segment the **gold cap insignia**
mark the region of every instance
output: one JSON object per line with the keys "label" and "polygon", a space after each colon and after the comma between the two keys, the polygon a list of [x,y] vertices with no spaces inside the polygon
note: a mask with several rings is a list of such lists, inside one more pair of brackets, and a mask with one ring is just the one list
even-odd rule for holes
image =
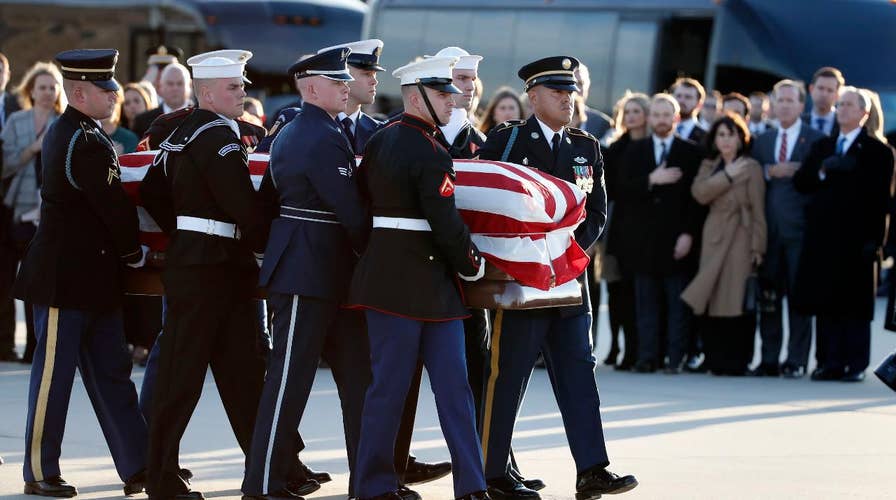
{"label": "gold cap insignia", "polygon": [[561,64],[562,64],[563,69],[565,69],[567,70],[571,68],[572,64],[569,58],[564,58]]}

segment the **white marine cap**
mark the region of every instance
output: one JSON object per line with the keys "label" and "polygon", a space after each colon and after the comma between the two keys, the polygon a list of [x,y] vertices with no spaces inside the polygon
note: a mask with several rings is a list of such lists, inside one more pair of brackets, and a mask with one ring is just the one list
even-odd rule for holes
{"label": "white marine cap", "polygon": [[385,42],[377,39],[364,40],[341,44],[321,49],[317,52],[319,54],[326,51],[338,48],[349,48],[351,51],[347,59],[348,64],[365,70],[386,71],[379,64],[379,57]]}
{"label": "white marine cap", "polygon": [[442,49],[433,56],[424,56],[427,57],[441,57],[446,56],[453,57],[457,57],[459,60],[454,69],[471,70],[477,71],[479,62],[484,58],[479,55],[471,55],[465,50],[459,47],[451,46]]}
{"label": "white marine cap", "polygon": [[447,57],[433,56],[412,62],[393,71],[392,75],[400,80],[401,86],[419,84],[438,90],[453,93],[461,93],[452,83],[452,71],[459,58],[455,57]]}
{"label": "white marine cap", "polygon": [[210,79],[242,77],[243,81],[251,83],[245,76],[245,66],[247,62],[253,55],[251,51],[224,49],[205,53],[194,56],[188,59],[187,63],[192,69],[194,79]]}

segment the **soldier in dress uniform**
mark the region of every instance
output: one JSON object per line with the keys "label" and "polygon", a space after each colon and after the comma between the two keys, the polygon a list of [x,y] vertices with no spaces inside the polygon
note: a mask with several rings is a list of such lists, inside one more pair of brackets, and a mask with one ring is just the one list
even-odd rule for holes
{"label": "soldier in dress uniform", "polygon": [[[598,498],[604,493],[619,493],[637,486],[634,476],[619,477],[607,471],[608,461],[599,411],[599,399],[594,374],[595,365],[590,336],[592,316],[587,281],[580,276],[583,300],[581,306],[527,310],[498,310],[494,320],[480,432],[489,491],[495,498],[539,498],[538,493],[526,487],[508,471],[508,458],[514,424],[536,357],[542,352],[562,415],[569,443],[577,468],[576,499],[583,500]],[[575,232],[576,241],[584,249],[589,250],[598,239],[606,219],[606,196],[603,181],[602,162],[597,139],[585,131],[567,126],[573,114],[573,93],[579,91],[574,74],[579,63],[574,57],[557,56],[538,60],[523,67],[519,71],[535,114],[527,120],[505,122],[493,129],[479,155],[481,159],[507,161],[531,167],[574,183],[587,194],[586,219]]]}
{"label": "soldier in dress uniform", "polygon": [[485,144],[486,136],[473,125],[469,118],[471,113],[476,111],[472,109],[475,98],[475,89],[478,76],[478,66],[483,57],[479,55],[472,55],[467,51],[459,47],[446,47],[436,53],[436,57],[457,57],[459,61],[452,71],[453,84],[463,92],[455,98],[456,106],[452,111],[449,121],[444,125],[439,127],[442,137],[452,158],[459,159],[469,159],[476,155],[476,151]]}
{"label": "soldier in dress uniform", "polygon": [[361,155],[370,137],[385,124],[373,118],[361,110],[361,105],[369,105],[373,103],[376,95],[377,79],[377,73],[385,70],[379,63],[379,56],[382,52],[383,42],[377,39],[370,39],[335,46],[320,50],[317,54],[336,48],[349,48],[351,52],[348,57],[348,69],[354,80],[348,83],[349,89],[349,99],[345,110],[338,115],[336,119],[341,125],[355,153]]}
{"label": "soldier in dress uniform", "polygon": [[178,457],[180,439],[199,398],[209,364],[240,448],[248,455],[264,374],[264,359],[254,351],[258,326],[254,298],[258,269],[253,252],[262,252],[267,232],[248,170],[248,156],[235,119],[243,114],[244,67],[252,52],[237,50],[221,50],[189,58],[199,107],[161,145],[156,161],[162,162],[171,182],[171,195],[176,227],[167,250],[163,278],[168,302],[151,419],[147,490],[151,499],[202,498],[201,492],[191,491],[179,474]]}
{"label": "soldier in dress uniform", "polygon": [[125,482],[125,494],[134,494],[144,490],[147,439],[146,426],[137,406],[137,392],[130,378],[132,364],[125,346],[121,308],[123,294],[121,272],[124,264],[139,268],[145,257],[137,239],[138,223],[136,210],[120,185],[120,170],[112,142],[98,122],[112,115],[119,86],[113,77],[118,51],[89,49],[62,52],[55,57],[64,78],[63,86],[69,103],[66,111],[49,127],[42,147],[43,171],[41,222],[23,260],[13,295],[33,304],[37,345],[31,372],[24,463],[25,494],[70,498],[78,492],[61,478],[59,460],[69,400],[76,368],[80,372],[110,449],[118,474]]}
{"label": "soldier in dress uniform", "polygon": [[354,152],[336,118],[345,108],[351,78],[345,63],[351,49],[343,47],[325,51],[292,65],[289,71],[298,81],[304,100],[302,113],[285,126],[272,148],[270,163],[261,184],[262,203],[276,212],[260,274],[260,285],[268,290],[268,301],[273,311],[273,346],[243,486],[244,498],[300,498],[289,489],[290,468],[298,452],[293,437],[308,401],[320,357],[330,365],[340,397],[350,470],[354,466],[364,395],[370,380],[370,360],[363,320],[359,312],[339,309],[346,298],[355,258],[364,249],[369,231],[369,219],[356,185]]}
{"label": "soldier in dress uniform", "polygon": [[350,304],[366,311],[373,377],[365,399],[359,448],[355,471],[355,493],[359,499],[420,498],[409,490],[400,491],[400,480],[393,463],[397,433],[409,386],[417,365],[418,356],[422,357],[435,393],[442,428],[451,454],[455,496],[464,499],[487,499],[476,430],[472,396],[466,376],[462,319],[469,316],[458,288],[457,275],[473,281],[484,274],[484,263],[456,209],[454,198],[454,172],[451,157],[437,139],[438,127],[448,121],[458,89],[451,84],[451,69],[458,59],[453,57],[436,57],[412,63],[392,72],[401,81],[405,112],[400,119],[376,134],[369,141],[359,170],[361,190],[368,197],[373,217],[373,228],[369,243],[355,271],[350,288]]}

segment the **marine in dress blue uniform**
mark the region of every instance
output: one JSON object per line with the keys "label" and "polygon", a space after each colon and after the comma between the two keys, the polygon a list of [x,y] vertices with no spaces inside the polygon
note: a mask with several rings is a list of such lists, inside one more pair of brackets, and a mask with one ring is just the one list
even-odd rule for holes
{"label": "marine in dress blue uniform", "polygon": [[267,233],[248,170],[248,155],[235,119],[242,114],[244,67],[252,52],[237,50],[224,50],[199,55],[189,59],[198,91],[199,108],[189,115],[160,147],[162,151],[156,158],[168,173],[175,226],[166,255],[166,266],[162,277],[168,303],[159,362],[158,379],[152,402],[147,491],[151,499],[203,498],[201,492],[191,491],[179,474],[178,459],[180,439],[198,402],[207,371],[210,366],[222,401],[240,448],[248,455],[264,374],[264,361],[255,349],[258,324],[254,299],[258,269],[253,252],[262,252]]}
{"label": "marine in dress blue uniform", "polygon": [[[604,469],[609,465],[600,417],[598,392],[594,376],[595,363],[590,336],[592,316],[587,281],[580,276],[583,300],[580,306],[522,310],[497,310],[492,334],[480,431],[489,490],[495,498],[540,498],[537,493],[525,487],[508,472],[508,458],[514,424],[532,370],[539,352],[543,353],[577,469],[577,499],[597,498],[603,493],[618,493],[633,488],[637,483],[632,476],[618,477]],[[590,249],[598,239],[606,219],[606,196],[603,183],[602,160],[596,138],[584,131],[567,126],[572,115],[572,92],[578,92],[574,72],[579,63],[575,58],[560,56],[542,59],[524,66],[518,72],[533,103],[535,114],[527,120],[507,122],[493,129],[479,154],[480,159],[507,161],[531,167],[574,183],[587,194],[585,220],[575,232],[576,241],[584,249]],[[568,113],[558,112],[557,108],[568,105]]]}
{"label": "marine in dress blue uniform", "polygon": [[453,162],[449,154],[435,137],[438,125],[446,121],[454,102],[450,94],[459,92],[451,83],[451,69],[457,58],[439,57],[411,63],[392,73],[401,80],[405,111],[401,119],[375,134],[368,143],[359,171],[361,188],[369,202],[373,217],[373,228],[368,245],[352,277],[349,303],[366,311],[373,377],[365,399],[360,441],[354,479],[356,496],[361,499],[400,498],[400,478],[393,463],[397,433],[411,380],[421,356],[429,374],[443,431],[451,454],[455,496],[467,499],[487,498],[475,425],[473,401],[466,375],[462,319],[469,315],[462,299],[457,278],[478,279],[484,272],[483,262],[455,206]]}
{"label": "marine in dress blue uniform", "polygon": [[137,392],[130,378],[132,364],[125,347],[121,310],[123,294],[121,272],[124,265],[141,265],[144,255],[137,238],[138,224],[136,210],[121,187],[118,160],[112,142],[97,122],[111,114],[119,84],[113,79],[117,50],[87,50],[61,52],[55,57],[62,70],[69,105],[60,118],[49,127],[42,148],[43,172],[41,222],[25,256],[13,291],[16,297],[33,304],[37,344],[31,372],[24,463],[25,493],[61,497],[76,496],[76,489],[61,479],[59,461],[67,411],[76,369],[80,372],[120,477],[126,482],[125,493],[142,492],[148,431],[137,406]]}
{"label": "marine in dress blue uniform", "polygon": [[[366,334],[360,312],[340,309],[346,298],[354,262],[366,243],[370,223],[356,184],[354,153],[335,117],[345,105],[342,98],[348,91],[349,74],[345,63],[351,49],[338,47],[295,63],[289,70],[299,82],[304,96],[303,111],[285,126],[273,145],[269,166],[264,176],[260,194],[273,219],[259,281],[268,292],[269,305],[273,310],[273,345],[263,395],[258,409],[252,449],[243,486],[244,498],[298,497],[287,488],[291,465],[298,451],[292,439],[308,401],[320,357],[330,365],[339,392],[350,468],[354,463],[360,432],[361,411],[370,374]],[[340,86],[343,92],[334,93],[332,86]]]}

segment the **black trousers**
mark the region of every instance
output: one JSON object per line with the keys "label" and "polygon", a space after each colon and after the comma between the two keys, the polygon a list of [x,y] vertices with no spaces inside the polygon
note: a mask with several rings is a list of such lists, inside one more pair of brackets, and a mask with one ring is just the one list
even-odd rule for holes
{"label": "black trousers", "polygon": [[715,317],[705,316],[700,319],[707,367],[712,373],[727,374],[744,374],[753,356],[756,325],[756,314],[746,314],[741,316],[731,317]]}
{"label": "black trousers", "polygon": [[238,443],[247,456],[249,452],[265,373],[265,365],[255,346],[259,326],[255,301],[245,291],[254,289],[255,274],[243,270],[235,271],[225,266],[209,266],[198,268],[168,268],[162,278],[168,292],[166,313],[156,386],[153,400],[147,468],[148,472],[147,491],[151,498],[169,498],[190,490],[179,476],[178,454],[180,441],[200,397],[207,370],[211,367],[219,394]]}
{"label": "black trousers", "polygon": [[[608,308],[610,325],[611,345],[610,355],[615,359],[620,351],[619,338],[620,330],[624,338],[625,348],[622,363],[626,365],[632,365],[637,361],[638,347],[638,338],[636,326],[634,277],[629,276],[613,282],[607,282],[608,296]],[[593,311],[598,310],[593,307]]]}
{"label": "black trousers", "polygon": [[816,318],[817,343],[822,353],[821,366],[833,370],[844,370],[850,373],[856,373],[863,372],[868,367],[870,360],[870,344],[871,334],[870,321],[857,319],[819,314]]}

